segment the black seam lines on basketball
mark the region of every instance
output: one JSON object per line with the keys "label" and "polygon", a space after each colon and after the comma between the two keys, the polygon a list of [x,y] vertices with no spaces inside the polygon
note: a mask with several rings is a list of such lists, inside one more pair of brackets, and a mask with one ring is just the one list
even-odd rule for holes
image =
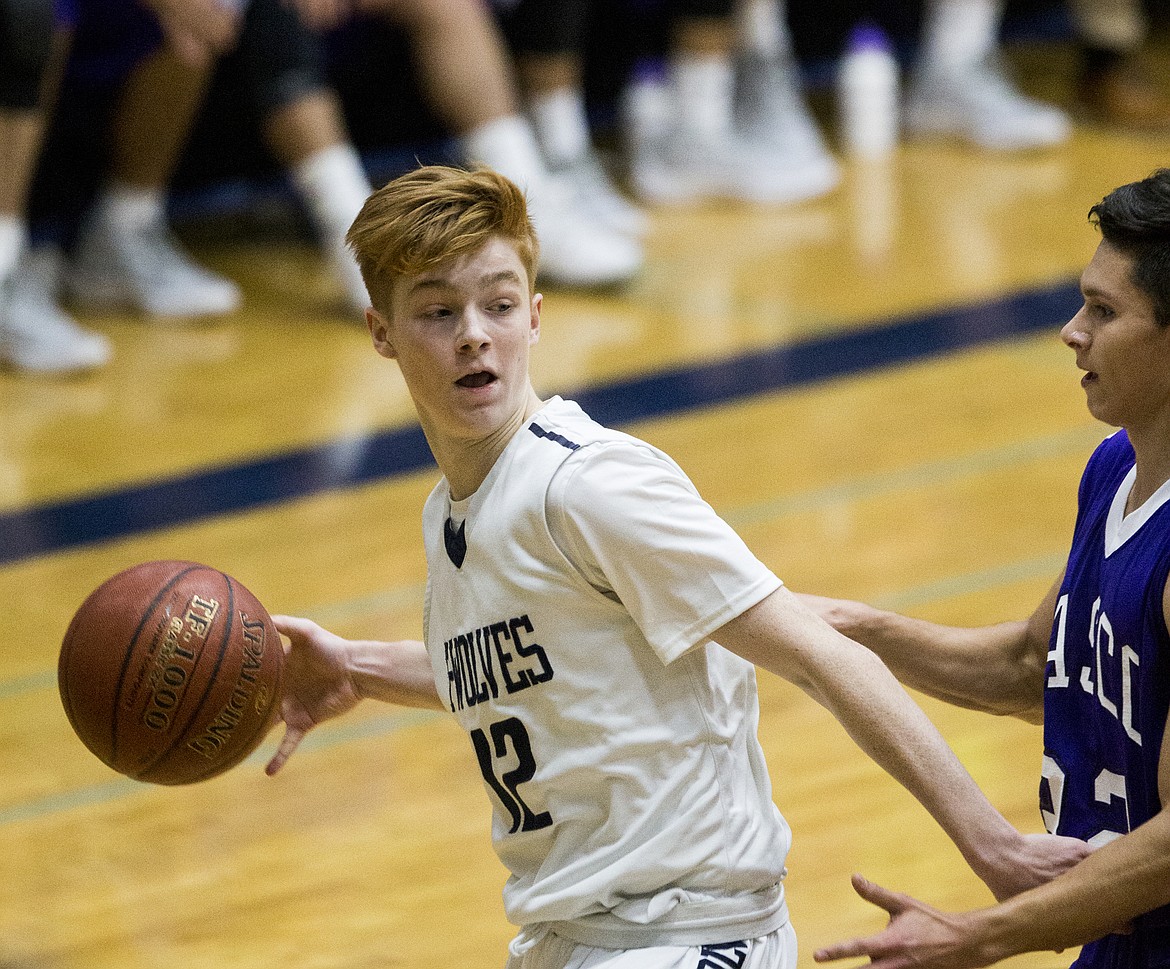
{"label": "black seam lines on basketball", "polygon": [[[269,724],[268,716],[259,719],[252,733],[248,735],[248,739],[245,743],[237,736],[237,752],[233,754],[234,760],[229,763],[213,762],[209,764],[207,771],[193,778],[192,782],[201,781],[216,773],[221,772],[239,763],[247,757],[252,751],[257,734],[261,734]],[[279,695],[280,680],[278,686],[277,694]],[[279,702],[278,698],[273,702]],[[256,671],[258,676],[260,671]],[[241,757],[241,752],[245,752]]]}
{"label": "black seam lines on basketball", "polygon": [[[207,684],[202,695],[180,730],[175,733],[176,739],[149,764],[134,776],[140,780],[150,780],[147,776],[153,769],[170,755],[186,736],[192,724],[201,712],[214,687],[224,660],[230,640],[234,622],[234,592],[231,579],[223,573],[209,569],[223,579],[227,592],[227,611],[224,632],[213,670],[207,678]],[[219,769],[219,765],[213,763],[207,774]],[[197,777],[189,778],[190,783],[204,778],[205,774]]]}
{"label": "black seam lines on basketball", "polygon": [[248,736],[246,742],[239,738],[243,735],[236,736],[237,751],[228,762],[214,762],[210,764],[206,772],[193,778],[192,782],[202,781],[215,773],[221,772],[235,766],[247,758],[258,744],[257,735],[262,735],[269,724],[269,718],[267,716],[258,719],[253,730]]}
{"label": "black seam lines on basketball", "polygon": [[113,712],[111,729],[110,766],[116,765],[118,740],[119,712],[122,702],[122,691],[130,661],[143,628],[161,600],[180,579],[191,572],[204,567],[197,565],[193,565],[174,576],[157,594],[145,611],[131,639],[124,652],[122,665],[114,695],[115,706]]}

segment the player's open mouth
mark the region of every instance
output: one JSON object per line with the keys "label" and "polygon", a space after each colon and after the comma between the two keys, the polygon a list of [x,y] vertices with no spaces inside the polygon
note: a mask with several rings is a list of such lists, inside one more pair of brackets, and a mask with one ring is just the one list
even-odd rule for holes
{"label": "player's open mouth", "polygon": [[467,388],[479,388],[487,385],[493,382],[497,379],[495,375],[486,371],[481,371],[475,373],[469,374],[456,381],[456,385]]}

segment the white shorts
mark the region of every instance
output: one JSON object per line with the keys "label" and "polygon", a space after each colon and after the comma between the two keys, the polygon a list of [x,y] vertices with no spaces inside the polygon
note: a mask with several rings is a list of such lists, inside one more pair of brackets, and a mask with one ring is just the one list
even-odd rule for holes
{"label": "white shorts", "polygon": [[621,950],[606,949],[578,944],[550,932],[521,955],[510,955],[504,969],[797,969],[797,939],[790,922],[762,938],[705,946],[660,946]]}

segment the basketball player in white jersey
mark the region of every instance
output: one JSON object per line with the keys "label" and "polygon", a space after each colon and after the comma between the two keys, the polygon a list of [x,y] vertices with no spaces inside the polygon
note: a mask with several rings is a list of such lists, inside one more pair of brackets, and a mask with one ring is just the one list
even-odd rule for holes
{"label": "basketball player in white jersey", "polygon": [[569,400],[540,400],[529,381],[529,353],[539,337],[542,296],[534,291],[538,244],[517,186],[491,171],[425,167],[396,179],[370,197],[348,235],[372,300],[366,318],[376,351],[400,367],[443,477],[425,505],[423,524],[428,570],[423,642],[348,642],[303,619],[276,618],[291,643],[283,712],[287,733],[268,770],[278,771],[310,728],[368,698],[451,711],[466,731],[493,810],[493,844],[510,873],[504,892],[506,914],[521,929],[510,947],[508,969],[711,969],[717,967],[795,969],[797,949],[782,888],[790,833],[776,806],[757,734],[756,664],[798,684],[836,716],[859,745],[927,807],[994,893],[1002,898],[1047,881],[1087,851],[1075,840],[1021,835],[992,808],[923,714],[874,654],[841,635],[798,602],[700,497],[678,466],[654,447],[596,424]]}

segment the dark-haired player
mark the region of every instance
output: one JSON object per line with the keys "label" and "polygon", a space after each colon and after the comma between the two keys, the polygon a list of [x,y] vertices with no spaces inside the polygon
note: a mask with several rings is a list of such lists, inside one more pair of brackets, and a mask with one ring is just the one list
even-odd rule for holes
{"label": "dark-haired player", "polygon": [[948,628],[842,601],[809,599],[841,631],[873,648],[907,684],[959,705],[1043,721],[1045,746],[1040,805],[1048,831],[1083,839],[1100,849],[1061,877],[990,908],[957,914],[944,913],[858,878],[854,883],[860,895],[891,912],[890,927],[876,936],[827,947],[817,959],[869,955],[875,967],[980,967],[1021,952],[1085,945],[1076,964],[1079,969],[1156,969],[1170,965],[1170,762],[1163,744],[1170,704],[1170,360],[1170,169],[1114,190],[1089,211],[1103,238],[1081,278],[1084,306],[1060,333],[1075,354],[1091,414],[1119,430],[1099,446],[1083,473],[1071,552],[1063,575],[1029,620],[977,629]]}

